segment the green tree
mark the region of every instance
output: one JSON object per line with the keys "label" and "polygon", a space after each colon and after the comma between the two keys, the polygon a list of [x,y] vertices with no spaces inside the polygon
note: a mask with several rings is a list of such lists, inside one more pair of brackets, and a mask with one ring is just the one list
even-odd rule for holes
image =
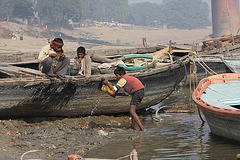
{"label": "green tree", "polygon": [[152,23],[157,21],[161,23],[163,15],[160,9],[160,5],[158,5],[154,3],[144,2],[146,3],[140,3],[132,4],[130,7],[130,13],[128,18],[128,22],[132,24],[147,26],[151,25]]}
{"label": "green tree", "polygon": [[24,18],[28,19],[29,17],[33,16],[33,3],[32,5],[31,1],[25,0],[19,0],[14,3],[13,12],[13,16],[20,18]]}
{"label": "green tree", "polygon": [[164,14],[164,16],[163,23],[167,24],[168,28],[192,29],[203,28],[211,24],[208,18],[209,14],[209,7],[207,3],[200,0],[180,0],[182,1],[176,0],[166,0],[161,7]]}
{"label": "green tree", "polygon": [[126,22],[129,12],[128,4],[128,0],[88,0],[84,0],[84,19],[88,19],[100,21],[106,21],[108,22],[113,21],[122,22]]}
{"label": "green tree", "polygon": [[0,3],[0,16],[6,17],[10,16],[8,17],[12,16],[13,8],[15,0],[1,0]]}
{"label": "green tree", "polygon": [[167,24],[168,28],[190,29],[203,28],[211,24],[208,18],[209,16],[209,7],[207,3],[200,0],[164,0],[162,4],[148,3],[150,2],[141,3],[137,3],[130,5],[130,13],[128,19],[128,23],[130,23],[138,25],[162,25]]}
{"label": "green tree", "polygon": [[51,25],[56,25],[59,27],[61,27],[67,24],[70,19],[75,22],[79,22],[81,20],[82,16],[82,9],[83,5],[82,0],[67,0],[69,1],[63,0],[41,0],[37,2],[36,10],[39,14],[40,19],[44,22]]}

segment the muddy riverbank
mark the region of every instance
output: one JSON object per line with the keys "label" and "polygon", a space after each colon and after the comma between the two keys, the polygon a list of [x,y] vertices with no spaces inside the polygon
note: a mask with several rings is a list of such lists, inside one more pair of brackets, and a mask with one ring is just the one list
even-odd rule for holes
{"label": "muddy riverbank", "polygon": [[[74,118],[44,117],[36,118],[0,120],[0,159],[14,160],[22,158],[27,159],[60,160],[67,159],[68,156],[76,154],[84,157],[86,152],[102,147],[106,144],[119,142],[128,139],[134,139],[145,136],[146,132],[140,132],[138,128],[135,130],[124,130],[123,127],[129,126],[131,122],[130,115],[126,114],[125,115],[107,116],[93,116]],[[141,122],[145,116],[156,111],[150,109],[150,110],[146,112],[139,111]],[[123,138],[121,135],[130,135]],[[190,109],[185,107],[184,107],[181,109]],[[130,154],[130,150],[125,153]],[[153,124],[147,124],[151,126]],[[180,109],[178,108],[174,110]]]}
{"label": "muddy riverbank", "polygon": [[114,140],[114,135],[118,132],[122,132],[126,131],[121,128],[124,126],[128,126],[130,122],[129,116],[120,116],[116,117],[112,116],[88,116],[90,117],[74,118],[37,118],[25,119],[5,120],[1,120],[0,125],[1,130],[0,133],[0,159],[19,159],[25,153],[29,151],[35,151],[32,153],[28,153],[25,157],[33,158],[50,159],[65,159],[69,155],[73,154],[84,155],[85,151],[101,146],[106,143]]}

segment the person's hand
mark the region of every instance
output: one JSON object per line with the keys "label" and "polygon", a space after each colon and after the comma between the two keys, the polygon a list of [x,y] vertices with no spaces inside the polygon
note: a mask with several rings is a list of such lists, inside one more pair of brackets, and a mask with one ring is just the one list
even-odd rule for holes
{"label": "person's hand", "polygon": [[48,55],[50,56],[48,57],[53,57],[53,58],[57,56],[57,54],[53,53]]}
{"label": "person's hand", "polygon": [[60,56],[63,58],[67,57],[66,56],[66,55],[62,53]]}
{"label": "person's hand", "polygon": [[109,82],[105,80],[104,79],[103,84],[107,84]]}
{"label": "person's hand", "polygon": [[89,77],[85,77],[85,81],[89,81],[91,79]]}
{"label": "person's hand", "polygon": [[82,58],[79,58],[78,61],[79,64],[82,60]]}

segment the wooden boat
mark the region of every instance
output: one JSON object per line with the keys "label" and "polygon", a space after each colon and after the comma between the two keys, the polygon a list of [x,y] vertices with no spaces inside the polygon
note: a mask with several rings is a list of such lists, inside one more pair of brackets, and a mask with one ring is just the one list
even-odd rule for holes
{"label": "wooden boat", "polygon": [[222,56],[222,60],[225,65],[230,69],[232,73],[240,73],[240,67],[239,65],[240,61],[240,57],[238,56],[225,57],[227,56],[223,57]]}
{"label": "wooden boat", "polygon": [[[113,73],[113,68],[103,69],[96,68],[96,66],[100,66],[102,63],[93,63],[94,70],[89,82],[85,82],[82,77],[74,76],[76,77],[68,76],[65,81],[59,80],[51,81],[44,76],[39,70],[32,69],[38,65],[36,61],[29,63],[21,62],[17,63],[0,64],[0,118],[48,116],[77,116],[88,115],[111,114],[124,113],[129,111],[130,96],[128,97],[120,97],[113,98],[97,89],[102,77],[116,84],[116,79]],[[186,65],[188,65],[190,58],[189,59],[190,50],[175,48],[160,50],[149,48],[152,52],[146,52],[147,48],[143,48],[144,54],[153,55],[160,55],[155,60],[155,66],[151,68],[145,68],[141,70],[127,71],[127,74],[139,78],[145,86],[145,96],[142,102],[137,109],[143,109],[155,104],[165,99],[178,85],[182,81],[186,74]],[[118,60],[120,51],[118,51]],[[115,61],[111,58],[111,62]]]}
{"label": "wooden boat", "polygon": [[239,55],[240,43],[240,35],[227,35],[229,36],[224,36],[222,37],[205,40],[198,43],[194,46],[193,45],[193,50],[195,50],[194,58],[195,66],[191,68],[198,68],[192,72],[196,72],[198,79],[202,79],[212,75],[213,74],[230,73],[234,72],[231,67],[231,66],[226,63],[225,59],[235,59],[240,56]]}
{"label": "wooden boat", "polygon": [[207,121],[212,133],[219,136],[234,140],[240,141],[240,133],[239,135],[240,127],[240,97],[239,99],[240,91],[240,74],[236,73],[227,73],[223,74],[218,74],[207,78],[202,80],[195,90],[192,95],[193,100],[200,109],[204,115]]}

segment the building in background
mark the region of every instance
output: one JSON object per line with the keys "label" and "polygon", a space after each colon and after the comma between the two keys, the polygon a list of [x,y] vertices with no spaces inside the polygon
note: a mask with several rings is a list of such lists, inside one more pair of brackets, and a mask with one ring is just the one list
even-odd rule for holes
{"label": "building in background", "polygon": [[226,35],[234,35],[238,34],[239,30],[239,0],[212,0],[211,7],[212,5],[212,16],[213,38],[220,37]]}

